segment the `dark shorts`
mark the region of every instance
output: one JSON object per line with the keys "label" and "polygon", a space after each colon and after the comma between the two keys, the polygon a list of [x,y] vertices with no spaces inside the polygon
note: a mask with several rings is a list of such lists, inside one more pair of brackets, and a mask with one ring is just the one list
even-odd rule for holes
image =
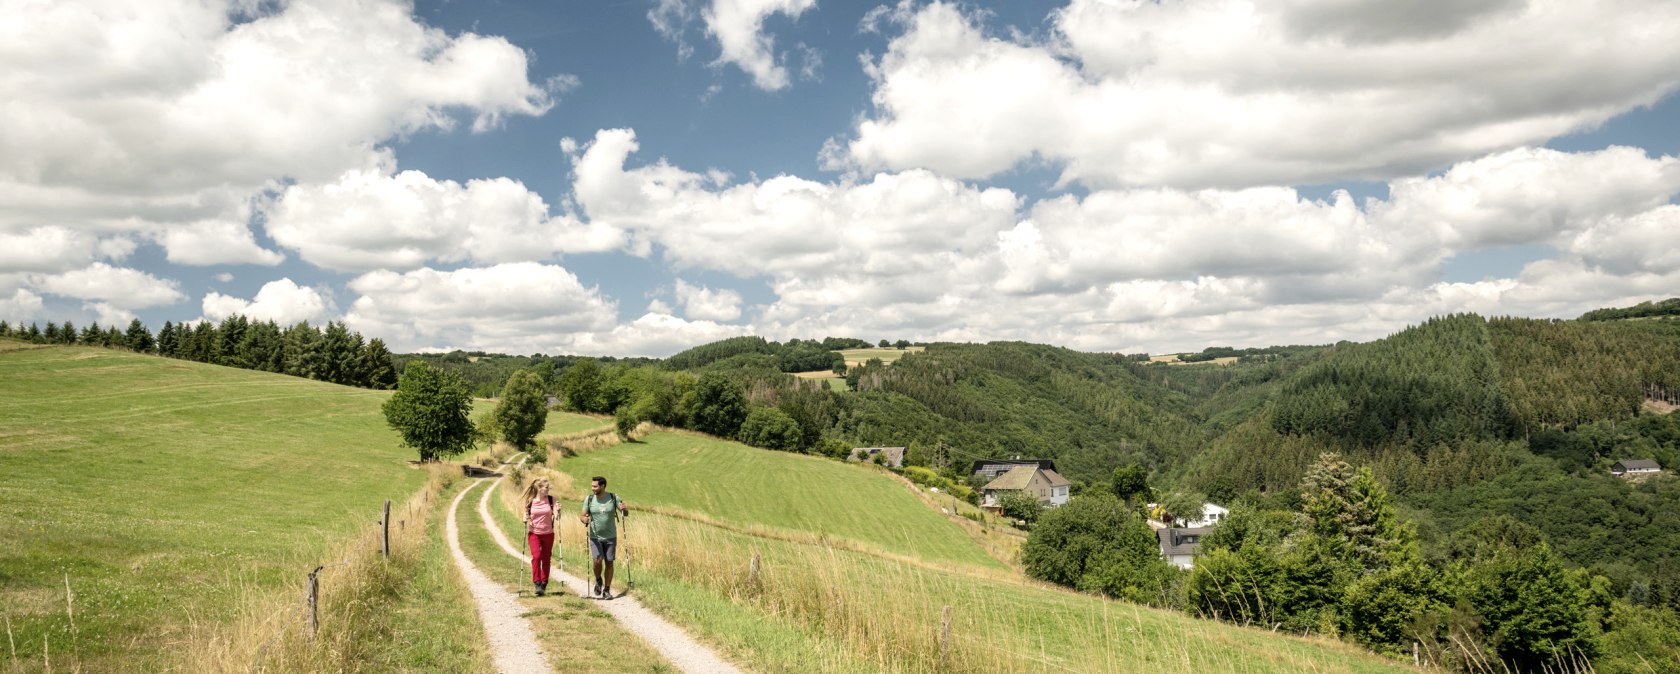
{"label": "dark shorts", "polygon": [[588,538],[589,543],[590,555],[592,559],[604,559],[609,562],[615,561],[616,555],[617,539],[600,539]]}

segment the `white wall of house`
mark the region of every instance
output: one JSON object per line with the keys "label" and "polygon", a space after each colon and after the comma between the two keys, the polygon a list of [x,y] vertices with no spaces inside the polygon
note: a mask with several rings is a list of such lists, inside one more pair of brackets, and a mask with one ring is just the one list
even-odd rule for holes
{"label": "white wall of house", "polygon": [[1175,525],[1184,528],[1201,528],[1214,526],[1224,521],[1229,515],[1228,509],[1213,503],[1209,502],[1203,504],[1203,517],[1197,520],[1184,520]]}
{"label": "white wall of house", "polygon": [[1052,507],[1059,507],[1067,503],[1069,496],[1069,486],[1051,487],[1049,505]]}
{"label": "white wall of house", "polygon": [[1193,556],[1189,555],[1173,555],[1168,557],[1168,561],[1172,564],[1183,569],[1191,569],[1193,566]]}

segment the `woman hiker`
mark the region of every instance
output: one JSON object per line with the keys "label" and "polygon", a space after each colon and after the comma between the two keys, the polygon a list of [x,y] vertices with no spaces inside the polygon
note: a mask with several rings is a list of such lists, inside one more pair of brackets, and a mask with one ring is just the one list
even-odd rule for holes
{"label": "woman hiker", "polygon": [[627,505],[614,494],[606,491],[606,478],[597,476],[591,479],[591,494],[585,498],[580,519],[587,528],[587,537],[593,565],[594,579],[593,591],[595,596],[607,599],[612,599],[611,589],[618,541],[616,516],[623,517],[628,515]]}
{"label": "woman hiker", "polygon": [[523,496],[526,505],[525,522],[530,553],[533,582],[536,596],[544,596],[549,579],[552,553],[557,535],[554,517],[556,510],[554,498],[549,493],[550,485],[548,479],[538,478],[526,486]]}

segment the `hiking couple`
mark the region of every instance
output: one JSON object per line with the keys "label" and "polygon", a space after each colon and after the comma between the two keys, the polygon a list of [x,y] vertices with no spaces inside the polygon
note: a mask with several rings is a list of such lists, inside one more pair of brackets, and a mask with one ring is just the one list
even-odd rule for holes
{"label": "hiking couple", "polygon": [[[607,599],[614,597],[611,592],[617,548],[617,520],[628,515],[628,505],[606,489],[607,478],[598,476],[591,479],[591,492],[584,500],[579,520],[587,527],[588,550],[593,563],[594,580],[592,596]],[[532,568],[532,578],[536,596],[543,596],[547,589],[553,549],[558,533],[555,517],[558,513],[548,480],[539,478],[529,484],[524,493],[526,508],[525,521]]]}

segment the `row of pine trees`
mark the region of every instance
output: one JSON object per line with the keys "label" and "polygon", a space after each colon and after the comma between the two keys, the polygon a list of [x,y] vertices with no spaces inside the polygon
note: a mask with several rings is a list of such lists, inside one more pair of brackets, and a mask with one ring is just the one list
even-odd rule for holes
{"label": "row of pine trees", "polygon": [[0,320],[0,335],[38,344],[78,345],[125,349],[179,359],[284,374],[333,383],[375,389],[393,389],[398,379],[390,351],[380,338],[365,340],[360,333],[349,330],[342,322],[328,322],[324,330],[303,321],[282,329],[275,321],[254,321],[236,313],[215,324],[209,321],[174,323],[167,321],[155,335],[137,319],[132,320],[126,330],[92,324],[78,330],[70,321],[47,323],[44,329],[32,322],[27,328]]}

